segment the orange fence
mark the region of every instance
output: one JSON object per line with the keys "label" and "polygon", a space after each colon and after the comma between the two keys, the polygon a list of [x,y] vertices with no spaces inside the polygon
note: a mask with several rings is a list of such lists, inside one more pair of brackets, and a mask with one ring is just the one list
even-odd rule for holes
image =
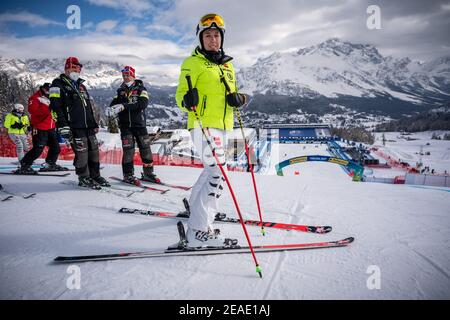
{"label": "orange fence", "polygon": [[408,172],[417,172],[417,169],[404,162],[401,162],[390,156],[378,149],[372,148],[371,151],[385,160],[390,167],[394,167],[400,169],[402,169]]}

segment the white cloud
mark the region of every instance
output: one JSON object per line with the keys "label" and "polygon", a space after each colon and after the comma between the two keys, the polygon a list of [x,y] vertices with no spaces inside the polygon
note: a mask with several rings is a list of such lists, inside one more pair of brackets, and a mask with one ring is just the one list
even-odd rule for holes
{"label": "white cloud", "polygon": [[[445,48],[450,47],[450,42],[447,34],[450,18],[447,4],[436,4],[439,0],[431,0],[434,10],[422,11],[430,6],[416,1],[400,4],[385,0],[380,0],[381,13],[383,30],[368,30],[366,26],[368,0],[318,0],[314,1],[300,0],[178,0],[167,10],[152,6],[150,1],[118,0],[86,0],[95,5],[121,10],[128,17],[138,14],[146,14],[143,19],[120,19],[120,23],[110,20],[101,21],[97,26],[90,25],[91,30],[98,31],[76,37],[31,37],[22,39],[6,36],[0,37],[0,55],[19,56],[28,55],[46,57],[58,57],[76,54],[90,60],[100,59],[135,64],[156,80],[174,76],[174,82],[182,60],[189,55],[198,42],[195,31],[198,20],[204,13],[217,12],[223,16],[226,24],[225,43],[225,52],[235,58],[234,62],[237,69],[251,65],[261,56],[266,56],[276,51],[296,50],[303,47],[314,45],[333,37],[357,43],[369,43],[375,45],[383,54],[390,53],[401,58],[405,56],[427,60],[446,53]],[[161,35],[173,37],[175,41],[154,40],[148,37],[161,38]],[[113,33],[105,35],[104,31],[112,29]]]}
{"label": "white cloud", "polygon": [[0,23],[7,23],[14,22],[25,23],[32,27],[39,26],[58,25],[62,26],[65,24],[59,22],[47,19],[39,15],[31,13],[26,11],[15,13],[10,13],[8,12],[0,14]]}
{"label": "white cloud", "polygon": [[366,8],[373,3],[368,0],[318,0],[314,1],[302,0],[218,0],[214,1],[200,0],[177,0],[172,8],[155,16],[154,24],[173,27],[180,32],[179,43],[191,43],[193,47],[197,42],[195,34],[195,28],[200,17],[206,13],[215,12],[222,15],[226,25],[225,42],[224,46],[227,53],[235,57],[235,65],[239,68],[253,64],[258,57],[277,51],[292,50],[316,44],[333,37],[338,37],[351,42],[372,44],[388,52],[395,52],[397,57],[407,56],[426,60],[443,54],[442,45],[450,45],[450,41],[447,34],[450,18],[447,1],[439,0],[432,0],[428,2],[414,1],[397,1],[379,0],[381,9],[382,30],[369,30],[366,26],[367,15]]}
{"label": "white cloud", "polygon": [[77,56],[81,61],[92,60],[97,60],[117,62],[124,65],[134,65],[139,73],[155,84],[174,84],[177,78],[182,60],[190,54],[190,48],[183,48],[170,41],[162,40],[154,40],[139,36],[95,33],[91,33],[81,36],[64,36],[19,38],[0,34],[0,56],[25,59],[30,58],[42,59],[47,58],[58,58],[70,56]]}
{"label": "white cloud", "polygon": [[83,30],[89,30],[91,29],[96,25],[92,22],[89,22],[85,23],[82,27]]}
{"label": "white cloud", "polygon": [[146,0],[86,0],[93,5],[106,7],[122,11],[128,16],[133,17],[141,17],[147,12],[153,8],[151,2]]}
{"label": "white cloud", "polygon": [[135,35],[135,36],[139,34],[139,32],[137,26],[133,24],[127,24],[122,27],[122,33],[126,35]]}
{"label": "white cloud", "polygon": [[153,25],[147,25],[144,29],[148,31],[153,32],[160,34],[164,34],[172,36],[179,36],[180,34],[181,33],[174,28],[175,27],[170,26],[155,24],[151,24]]}
{"label": "white cloud", "polygon": [[99,32],[111,31],[117,26],[118,22],[119,21],[111,20],[104,20],[97,24],[96,29]]}

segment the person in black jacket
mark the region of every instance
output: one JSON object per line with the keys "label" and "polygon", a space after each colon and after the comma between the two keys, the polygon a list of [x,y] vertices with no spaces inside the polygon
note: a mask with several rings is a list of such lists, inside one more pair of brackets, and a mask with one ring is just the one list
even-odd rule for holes
{"label": "person in black jacket", "polygon": [[90,97],[86,88],[83,84],[84,80],[79,77],[82,66],[76,57],[70,57],[66,60],[64,73],[54,80],[49,90],[50,108],[56,115],[56,122],[58,133],[65,139],[70,142],[75,154],[74,164],[79,180],[79,186],[100,189],[102,185],[107,187],[111,185],[100,175],[99,155],[98,142],[95,135],[98,131],[98,126],[94,116],[93,108],[90,101]]}
{"label": "person in black jacket", "polygon": [[107,112],[107,116],[114,117],[118,115],[119,128],[120,127],[123,152],[122,165],[123,174],[125,182],[133,184],[140,185],[140,181],[134,175],[134,164],[135,144],[137,143],[143,164],[143,171],[141,180],[157,183],[161,182],[154,173],[152,155],[150,146],[151,142],[146,126],[146,116],[145,112],[148,105],[149,100],[147,91],[141,80],[135,79],[135,68],[126,65],[122,71],[123,82],[118,90],[116,95],[113,99]]}

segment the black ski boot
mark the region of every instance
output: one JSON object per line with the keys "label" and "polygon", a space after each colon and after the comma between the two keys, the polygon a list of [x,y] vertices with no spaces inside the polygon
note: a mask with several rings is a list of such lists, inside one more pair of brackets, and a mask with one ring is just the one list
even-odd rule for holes
{"label": "black ski boot", "polygon": [[154,174],[153,170],[153,166],[144,166],[143,168],[143,172],[141,176],[141,180],[144,181],[146,181],[154,183],[159,183],[162,181]]}
{"label": "black ski boot", "polygon": [[38,174],[38,172],[32,169],[30,165],[26,165],[22,163],[21,164],[20,168],[18,168],[15,172],[14,170],[14,174],[23,175],[33,175]]}
{"label": "black ski boot", "polygon": [[69,171],[69,169],[65,167],[63,167],[55,163],[44,163],[41,167],[39,171],[44,172],[64,171]]}
{"label": "black ski boot", "polygon": [[101,189],[101,186],[95,182],[92,178],[88,177],[78,177],[79,181],[78,186],[83,187],[99,190]]}
{"label": "black ski boot", "polygon": [[132,174],[127,174],[129,175],[124,175],[123,182],[133,185],[140,186],[142,185],[139,179]]}
{"label": "black ski boot", "polygon": [[111,187],[110,183],[104,178],[100,176],[96,177],[91,179],[99,185],[103,187]]}

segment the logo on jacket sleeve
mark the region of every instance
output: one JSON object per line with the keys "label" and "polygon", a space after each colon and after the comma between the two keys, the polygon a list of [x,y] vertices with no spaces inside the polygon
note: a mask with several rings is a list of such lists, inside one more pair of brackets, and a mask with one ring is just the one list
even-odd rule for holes
{"label": "logo on jacket sleeve", "polygon": [[51,87],[49,90],[49,98],[60,98],[60,88],[58,87]]}

